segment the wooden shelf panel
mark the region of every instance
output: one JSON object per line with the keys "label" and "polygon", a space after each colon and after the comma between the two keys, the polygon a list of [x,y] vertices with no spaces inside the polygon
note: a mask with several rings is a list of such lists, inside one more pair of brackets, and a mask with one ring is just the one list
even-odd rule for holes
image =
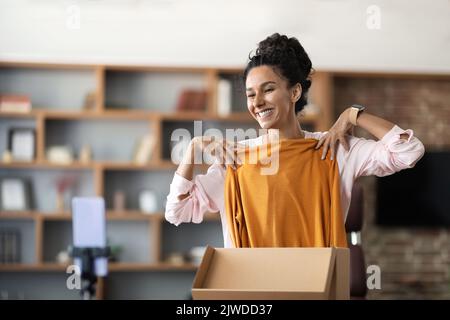
{"label": "wooden shelf panel", "polygon": [[65,271],[67,267],[67,265],[60,264],[54,263],[47,263],[43,264],[0,264],[0,272],[36,272],[57,271]]}
{"label": "wooden shelf panel", "polygon": [[31,162],[12,162],[10,163],[0,162],[0,168],[36,169],[42,168],[47,169],[81,170],[79,169],[94,170],[96,167],[104,170],[167,170],[176,168],[177,166],[170,161],[162,161],[145,164],[138,164],[131,162],[125,162],[115,161],[105,162],[99,161],[87,163],[83,163],[75,161],[69,164],[61,164],[44,161],[35,161]]}
{"label": "wooden shelf panel", "polygon": [[40,111],[34,110],[33,110],[29,112],[10,112],[0,111],[0,118],[34,118],[38,116],[39,112]]}
{"label": "wooden shelf panel", "polygon": [[[0,219],[30,219],[39,218],[45,220],[70,220],[73,218],[69,212],[48,212],[26,211],[24,212],[0,212]],[[107,211],[106,216],[107,220],[143,220],[160,221],[164,219],[164,214],[160,212],[152,214],[145,214],[139,211],[128,210],[128,211],[117,212],[115,211]]]}
{"label": "wooden shelf panel", "polygon": [[98,165],[104,170],[161,170],[168,170],[176,168],[176,165],[170,162],[162,161],[154,162],[148,164],[137,164],[130,162],[99,162]]}
{"label": "wooden shelf panel", "polygon": [[[186,263],[180,265],[165,263],[142,263],[122,262],[120,263],[109,263],[108,268],[110,272],[135,272],[168,271],[196,271],[198,265]],[[0,272],[65,272],[68,266],[67,264],[49,263],[43,263],[41,264],[0,264]]]}
{"label": "wooden shelf panel", "polygon": [[131,109],[117,109],[107,108],[103,111],[87,111],[83,110],[75,111],[71,110],[63,111],[56,110],[36,109],[26,113],[12,112],[0,112],[0,118],[7,118],[11,117],[16,118],[33,118],[40,116],[50,120],[74,120],[97,119],[101,120],[108,119],[143,120],[171,120],[175,121],[194,120],[234,121],[239,121],[250,122],[255,121],[248,112],[235,112],[225,116],[221,116],[205,112],[191,111],[193,112],[172,112],[166,113],[155,111],[150,111]]}
{"label": "wooden shelf panel", "polygon": [[12,162],[10,163],[0,162],[0,168],[7,168],[30,169],[65,169],[63,170],[70,169],[74,170],[81,169],[87,169],[91,170],[94,169],[95,163],[87,163],[73,162],[69,164],[65,164],[53,163],[46,161],[34,161],[32,162]]}
{"label": "wooden shelf panel", "polygon": [[90,120],[88,119],[97,120],[113,119],[128,120],[138,120],[143,121],[152,119],[156,114],[151,112],[136,110],[119,110],[97,111],[85,111],[81,110],[79,111],[42,111],[41,113],[46,119],[65,120]]}
{"label": "wooden shelf panel", "polygon": [[141,271],[194,271],[198,268],[195,264],[185,263],[180,265],[165,263],[148,264],[130,263],[116,263],[108,265],[111,272],[118,272]]}
{"label": "wooden shelf panel", "polygon": [[32,211],[14,212],[2,211],[4,212],[0,212],[0,219],[33,219],[37,217],[38,215],[38,213]]}
{"label": "wooden shelf panel", "polygon": [[[2,211],[4,212],[0,212],[0,219],[8,220],[21,219],[31,219],[54,220],[70,220],[73,218],[69,212],[42,212],[34,211],[12,212]],[[136,220],[164,222],[165,220],[164,216],[164,212],[159,212],[150,214],[146,214],[138,210],[134,210],[116,211],[107,210],[106,215],[106,220],[120,220],[125,221]],[[204,217],[204,221],[213,221],[220,220],[220,216],[219,213],[207,213]]]}

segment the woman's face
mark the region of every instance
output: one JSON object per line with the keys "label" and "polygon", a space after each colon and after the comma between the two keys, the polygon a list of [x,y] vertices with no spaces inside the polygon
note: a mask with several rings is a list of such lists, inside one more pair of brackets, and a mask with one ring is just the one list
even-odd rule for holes
{"label": "woman's face", "polygon": [[265,129],[274,128],[281,129],[290,117],[295,115],[293,110],[296,96],[292,89],[289,89],[287,81],[274,72],[271,66],[262,65],[251,69],[247,76],[246,83],[247,106],[250,113],[259,123],[261,127]]}

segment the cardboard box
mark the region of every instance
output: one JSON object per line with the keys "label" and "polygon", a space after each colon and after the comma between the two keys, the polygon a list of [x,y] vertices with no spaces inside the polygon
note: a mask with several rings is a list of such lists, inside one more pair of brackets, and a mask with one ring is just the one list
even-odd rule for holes
{"label": "cardboard box", "polygon": [[349,248],[238,248],[234,249],[215,248],[208,246],[193,282],[192,295],[194,299],[206,300],[210,299],[223,300],[294,299],[349,299]]}

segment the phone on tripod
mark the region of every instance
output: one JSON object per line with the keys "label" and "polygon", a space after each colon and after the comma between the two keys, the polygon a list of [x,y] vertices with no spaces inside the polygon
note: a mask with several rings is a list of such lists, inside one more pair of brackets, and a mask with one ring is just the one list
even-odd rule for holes
{"label": "phone on tripod", "polygon": [[98,277],[105,277],[108,272],[108,263],[109,249],[106,245],[106,235],[105,206],[104,199],[99,197],[74,197],[72,201],[73,242],[72,255],[74,259],[74,263],[80,268],[81,275],[81,279],[84,283],[81,294],[84,299],[90,299],[95,293],[95,284]]}

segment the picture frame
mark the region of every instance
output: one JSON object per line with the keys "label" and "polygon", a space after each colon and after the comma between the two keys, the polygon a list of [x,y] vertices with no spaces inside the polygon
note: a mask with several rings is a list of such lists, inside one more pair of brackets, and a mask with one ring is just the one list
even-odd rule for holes
{"label": "picture frame", "polygon": [[22,178],[14,177],[4,177],[0,179],[0,211],[26,211],[31,209],[31,205],[30,186],[27,180]]}
{"label": "picture frame", "polygon": [[31,128],[10,128],[8,131],[8,149],[10,150],[12,157],[14,161],[19,161],[30,162],[35,159],[36,139],[35,129]]}

